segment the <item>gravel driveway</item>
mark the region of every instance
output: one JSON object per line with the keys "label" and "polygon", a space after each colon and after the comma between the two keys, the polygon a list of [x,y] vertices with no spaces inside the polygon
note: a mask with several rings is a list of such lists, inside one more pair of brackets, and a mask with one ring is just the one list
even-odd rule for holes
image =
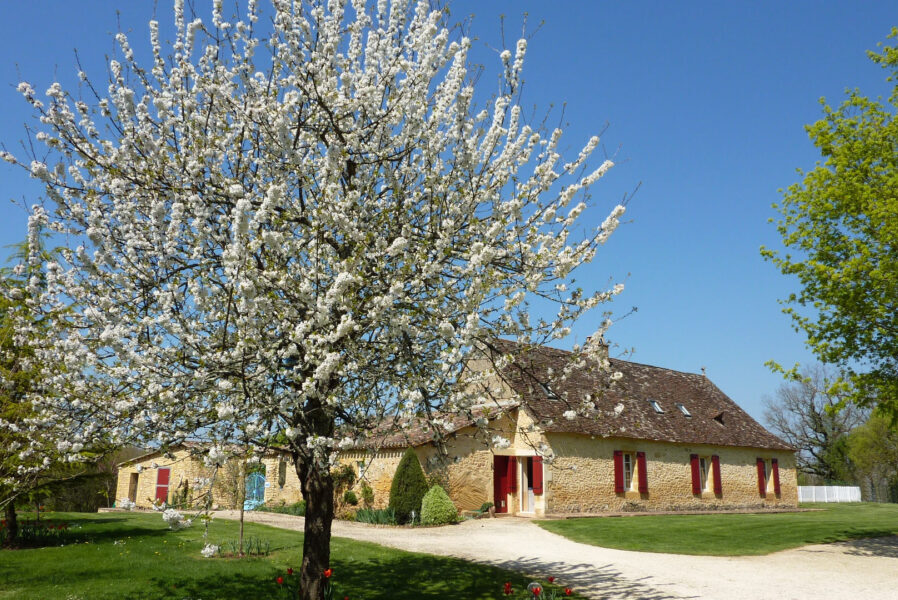
{"label": "gravel driveway", "polygon": [[[435,528],[403,529],[337,521],[333,525],[333,536],[366,541],[404,550],[461,558],[538,576],[554,575],[564,584],[591,598],[656,600],[678,598],[701,598],[725,600],[756,600],[760,598],[823,600],[839,598],[862,598],[866,600],[895,600],[898,596],[898,536],[824,545],[812,545],[763,556],[739,557],[694,556],[623,551],[576,543],[544,530],[525,519],[512,517],[466,521],[458,525]],[[303,518],[270,513],[249,512],[245,520],[288,529],[303,530]],[[215,515],[224,518],[237,518],[237,511],[221,511]]]}

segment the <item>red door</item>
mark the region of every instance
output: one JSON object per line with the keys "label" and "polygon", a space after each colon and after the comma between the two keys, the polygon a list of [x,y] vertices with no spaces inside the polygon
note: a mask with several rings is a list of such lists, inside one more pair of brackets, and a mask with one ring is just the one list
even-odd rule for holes
{"label": "red door", "polygon": [[508,507],[507,499],[510,491],[510,464],[514,457],[504,456],[494,456],[494,503],[496,513],[508,513]]}
{"label": "red door", "polygon": [[168,492],[170,476],[170,468],[157,468],[157,481],[155,499],[166,503],[168,499]]}

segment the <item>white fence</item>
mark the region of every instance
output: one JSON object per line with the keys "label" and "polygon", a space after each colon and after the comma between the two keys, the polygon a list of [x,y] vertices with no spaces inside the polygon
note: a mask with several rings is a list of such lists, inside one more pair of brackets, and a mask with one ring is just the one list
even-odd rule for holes
{"label": "white fence", "polygon": [[799,502],[861,502],[861,492],[859,487],[853,486],[798,486]]}

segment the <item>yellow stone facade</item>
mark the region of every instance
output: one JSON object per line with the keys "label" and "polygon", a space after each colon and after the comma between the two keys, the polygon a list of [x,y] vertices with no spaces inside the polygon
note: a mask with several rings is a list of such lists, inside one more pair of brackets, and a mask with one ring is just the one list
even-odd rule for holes
{"label": "yellow stone facade", "polygon": [[[507,496],[508,514],[543,516],[547,514],[775,507],[795,507],[798,503],[796,470],[793,452],[723,446],[661,442],[623,438],[593,438],[586,435],[539,432],[525,409],[515,409],[490,422],[489,437],[499,435],[510,441],[508,448],[489,450],[489,442],[476,427],[463,428],[450,436],[447,461],[438,461],[436,448],[428,444],[414,448],[430,482],[442,483],[459,510],[478,510],[484,502],[494,502],[494,455],[516,456],[517,491]],[[156,472],[152,465],[171,468],[169,496],[186,480],[193,490],[195,479],[209,477],[212,472],[185,450],[177,450],[172,460],[156,454],[120,466],[116,499],[129,497],[141,507],[150,507],[155,496]],[[374,508],[388,505],[391,483],[405,449],[388,449],[377,452],[357,451],[340,453],[339,462],[350,465],[374,490]],[[265,502],[290,504],[301,499],[299,480],[288,456],[271,455],[263,458],[266,473]],[[614,491],[614,453],[617,449],[626,453],[645,452],[648,494],[637,492],[638,473],[634,469],[632,489],[620,494]],[[709,476],[707,489],[699,495],[692,495],[691,453],[707,459],[716,454],[720,460],[722,493],[715,496]],[[543,463],[544,494],[533,496],[522,487],[526,457],[549,454],[555,457]],[[234,506],[235,467],[227,465],[219,472],[213,504],[222,507]],[[772,476],[768,481],[766,498],[759,495],[756,461],[760,457],[768,461],[778,459],[781,494],[774,494]],[[284,469],[284,486],[280,485],[279,470]],[[136,466],[143,465],[143,471],[137,475]]]}
{"label": "yellow stone facade", "polygon": [[[546,468],[546,503],[549,513],[593,513],[610,511],[647,510],[694,510],[735,508],[794,507],[798,505],[797,476],[793,453],[760,449],[679,444],[620,438],[593,439],[588,436],[575,434],[549,434],[549,442],[556,458]],[[638,475],[634,473],[632,489],[622,493],[615,493],[613,453],[616,449],[628,453],[645,452],[648,494],[640,494],[635,483]],[[714,494],[710,479],[701,495],[692,495],[691,453],[709,459],[713,455],[719,455],[722,493],[718,496]],[[756,461],[760,457],[768,461],[773,458],[778,459],[781,494],[775,496],[772,476],[768,478],[766,497],[760,497]]]}
{"label": "yellow stone facade", "polygon": [[[173,450],[171,458],[167,458],[160,453],[153,453],[119,465],[116,495],[117,504],[125,497],[136,503],[139,508],[150,508],[156,495],[158,468],[170,468],[170,475],[167,497],[170,504],[174,501],[176,493],[180,494],[186,485],[190,504],[198,501],[198,480],[212,477],[213,469],[205,466],[202,460],[194,456],[185,448]],[[290,504],[301,500],[300,484],[294,468],[288,457],[271,454],[262,459],[266,475],[265,502]],[[229,462],[216,473],[212,507],[235,508],[238,501],[234,491],[239,489],[241,479],[237,463]],[[279,469],[283,469],[284,485],[280,486]]]}

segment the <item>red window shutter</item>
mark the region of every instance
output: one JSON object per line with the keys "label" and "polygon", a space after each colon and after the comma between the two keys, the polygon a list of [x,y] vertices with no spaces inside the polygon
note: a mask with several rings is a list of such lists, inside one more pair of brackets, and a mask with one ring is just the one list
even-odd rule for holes
{"label": "red window shutter", "polygon": [[509,493],[515,493],[517,490],[517,458],[513,456],[509,457],[507,466],[508,470],[508,487]]}
{"label": "red window shutter", "polygon": [[537,456],[532,458],[532,486],[534,495],[539,495],[543,494],[543,462],[542,457]]}
{"label": "red window shutter", "polygon": [[614,485],[615,493],[623,493],[624,491],[623,455],[622,451],[618,450],[614,452]]}
{"label": "red window shutter", "polygon": [[757,464],[758,488],[760,497],[766,497],[766,475],[765,462],[763,458],[757,457]]}
{"label": "red window shutter", "polygon": [[163,485],[167,486],[169,483],[170,470],[167,468],[158,468],[157,471],[157,485]]}
{"label": "red window shutter", "polygon": [[690,458],[692,481],[692,493],[695,495],[700,495],[702,491],[701,484],[701,478],[699,456],[696,454],[691,454]]}
{"label": "red window shutter", "polygon": [[779,475],[778,462],[778,458],[773,458],[771,462],[772,462],[772,473],[774,485],[774,491],[776,496],[779,496],[781,492]]}
{"label": "red window shutter", "polygon": [[712,458],[713,485],[714,493],[718,496],[722,495],[722,485],[720,467],[720,461],[718,455],[712,455],[711,460]]}
{"label": "red window shutter", "polygon": [[648,494],[647,468],[646,467],[647,462],[646,459],[645,452],[637,452],[638,488],[641,494]]}

